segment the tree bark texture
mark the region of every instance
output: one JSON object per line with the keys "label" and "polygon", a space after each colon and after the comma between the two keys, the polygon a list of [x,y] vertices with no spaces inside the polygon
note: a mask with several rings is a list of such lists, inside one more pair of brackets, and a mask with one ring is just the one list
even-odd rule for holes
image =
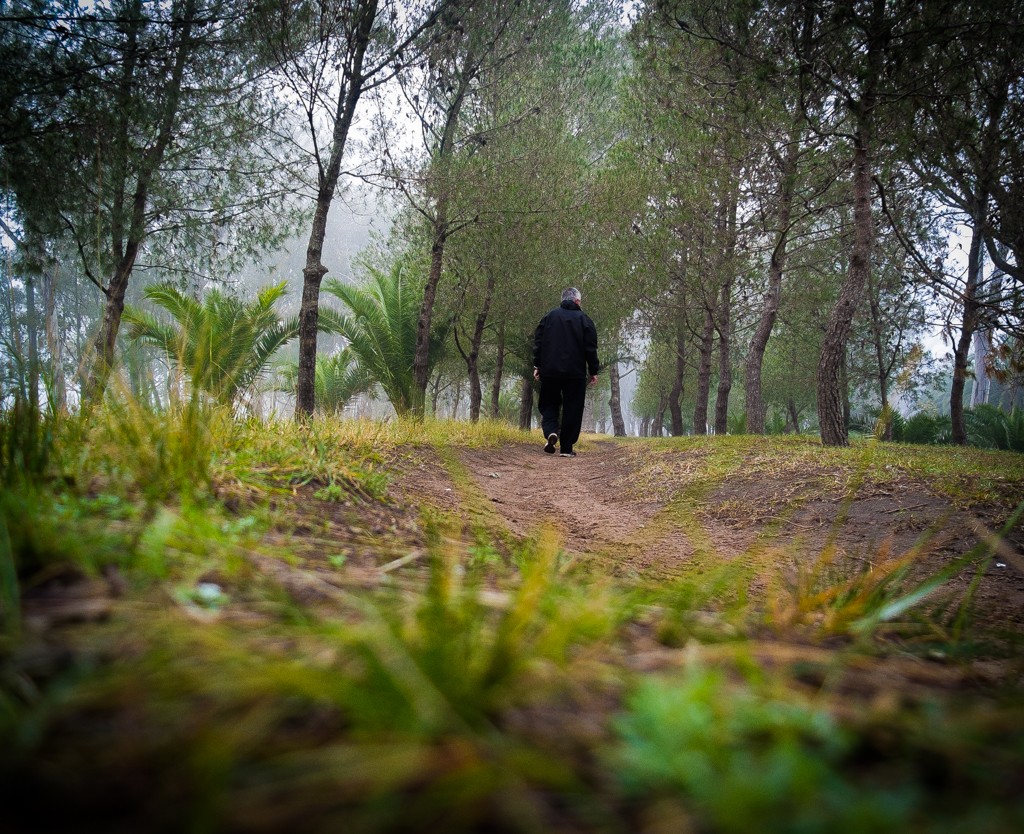
{"label": "tree bark texture", "polygon": [[330,152],[327,162],[318,172],[318,192],[303,272],[303,289],[299,317],[299,351],[295,414],[296,419],[311,417],[315,406],[315,375],[320,287],[324,276],[329,270],[321,263],[328,216],[336,190],[349,132],[364,85],[363,64],[377,10],[378,0],[359,0],[353,13],[355,22],[348,45],[348,61],[345,67],[345,85],[340,95],[335,113]]}
{"label": "tree bark texture", "polygon": [[450,230],[448,215],[450,184],[446,182],[446,169],[454,148],[455,134],[472,75],[475,71],[472,55],[467,57],[457,82],[458,88],[446,113],[442,134],[432,161],[440,183],[440,189],[437,195],[432,225],[431,261],[417,323],[416,345],[414,356],[414,376],[416,388],[413,413],[422,416],[422,404],[430,369],[430,337],[433,310],[444,263],[444,251]]}
{"label": "tree bark texture", "polygon": [[825,446],[848,446],[848,393],[844,387],[841,373],[845,360],[847,342],[853,318],[860,303],[870,270],[874,236],[871,201],[872,195],[872,163],[874,111],[878,85],[881,77],[889,35],[886,23],[886,0],[873,0],[869,19],[866,24],[865,52],[860,97],[850,107],[855,125],[853,144],[852,181],[854,223],[854,240],[846,276],[827,326],[816,373],[817,404],[821,439]]}
{"label": "tree bark texture", "polygon": [[[682,411],[682,400],[686,367],[685,359],[686,353],[686,334],[683,320],[681,315],[677,323],[675,353],[675,364],[673,382],[668,398],[667,405],[670,411],[672,436],[682,436],[684,432],[684,427]],[[657,424],[657,435],[661,436],[664,417],[664,406]]]}
{"label": "tree bark texture", "polygon": [[619,370],[617,361],[611,361],[609,365],[609,374],[610,392],[609,407],[612,421],[614,437],[626,437],[626,430],[621,408],[621,399]]}
{"label": "tree bark texture", "polygon": [[659,404],[654,417],[650,430],[650,436],[662,437],[664,433],[665,413],[668,407],[668,397],[663,395],[659,399]]}
{"label": "tree bark texture", "polygon": [[714,316],[710,305],[714,302],[709,302],[705,309],[704,322],[698,345],[699,356],[693,431],[695,435],[707,435],[711,369],[713,352]]}
{"label": "tree bark texture", "polygon": [[[182,18],[171,76],[166,87],[156,139],[143,156],[131,198],[131,206],[127,229],[124,225],[123,188],[116,191],[112,221],[111,242],[115,265],[112,276],[105,290],[106,302],[100,327],[95,338],[91,372],[83,393],[86,402],[93,403],[102,396],[115,357],[116,341],[123,313],[127,289],[137,257],[146,233],[146,216],[152,183],[162,164],[171,141],[179,112],[184,71],[193,49],[192,31],[196,14],[196,0],[187,0]],[[121,83],[124,95],[130,94],[137,60],[137,34],[144,22],[140,14],[133,22],[128,34],[129,40]],[[130,127],[126,122],[122,124],[120,148],[121,184],[126,187],[128,146]]]}
{"label": "tree bark texture", "polygon": [[883,332],[882,314],[877,289],[874,285],[873,276],[869,274],[869,285],[868,289],[871,326],[872,345],[874,350],[876,365],[876,375],[879,387],[880,405],[880,415],[882,434],[880,439],[890,442],[893,438],[893,428],[888,399],[888,379],[891,372],[891,365],[886,362]]}
{"label": "tree bark texture", "polygon": [[868,151],[869,141],[864,124],[855,144],[853,166],[854,222],[854,242],[847,273],[826,329],[816,374],[817,400],[821,439],[825,446],[848,446],[848,435],[842,386],[842,367],[853,318],[860,303],[869,272],[873,240],[871,201],[871,165]]}
{"label": "tree bark texture", "polygon": [[731,291],[733,282],[730,278],[723,285],[718,311],[719,357],[719,377],[715,411],[715,434],[728,434],[728,407],[732,381],[731,350]]}
{"label": "tree bark texture", "polygon": [[27,378],[29,401],[32,410],[37,410],[39,405],[39,364],[38,341],[38,321],[36,313],[35,290],[36,277],[29,275],[25,280],[26,299],[26,318],[28,341],[28,369]]}
{"label": "tree bark texture", "polygon": [[468,355],[464,355],[469,375],[470,395],[470,420],[475,423],[479,421],[482,401],[482,389],[479,372],[479,356],[496,282],[493,269],[489,271],[482,307],[475,319],[474,326]]}
{"label": "tree bark texture", "polygon": [[769,265],[768,284],[757,326],[752,337],[745,364],[746,431],[752,434],[765,434],[766,406],[763,398],[762,373],[765,352],[777,318],[781,294],[781,287],[786,264],[788,240],[794,192],[798,144],[795,136],[791,136],[783,160],[777,202],[777,218],[774,245]]}
{"label": "tree bark texture", "polygon": [[963,320],[960,334],[954,352],[954,362],[952,386],[950,396],[950,412],[952,427],[952,439],[954,444],[963,445],[967,444],[967,436],[964,415],[964,393],[966,385],[968,360],[972,341],[979,322],[979,307],[978,292],[981,269],[981,251],[983,232],[977,218],[983,215],[981,210],[975,212],[975,219],[968,259],[967,273],[963,299]]}
{"label": "tree bark texture", "polygon": [[787,403],[787,430],[791,430],[794,433],[800,433],[799,411],[794,400],[790,398]]}
{"label": "tree bark texture", "polygon": [[490,411],[492,419],[496,419],[500,417],[500,398],[503,374],[505,355],[505,338],[504,323],[499,326],[495,368],[491,391],[491,406]]}
{"label": "tree bark texture", "polygon": [[447,224],[445,200],[438,207],[438,213],[433,224],[434,240],[431,250],[431,262],[417,323],[417,334],[414,358],[414,374],[415,384],[413,413],[422,417],[423,411],[423,398],[430,372],[430,334],[432,323],[432,315],[443,266],[444,252],[447,235]]}
{"label": "tree bark texture", "polygon": [[57,267],[55,263],[48,263],[43,274],[44,306],[44,327],[46,343],[51,366],[51,389],[48,395],[54,399],[51,404],[56,411],[64,411],[66,404],[66,387],[63,366],[62,345],[56,313]]}
{"label": "tree bark texture", "polygon": [[973,345],[975,376],[975,383],[972,390],[971,404],[972,408],[980,404],[987,403],[991,387],[991,379],[988,373],[988,361],[992,352],[991,331],[975,331]]}

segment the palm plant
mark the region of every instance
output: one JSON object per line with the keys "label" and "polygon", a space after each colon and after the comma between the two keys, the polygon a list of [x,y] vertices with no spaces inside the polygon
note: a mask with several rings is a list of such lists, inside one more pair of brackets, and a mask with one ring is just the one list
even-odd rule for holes
{"label": "palm plant", "polygon": [[413,408],[415,389],[413,369],[420,298],[417,289],[407,277],[403,263],[397,260],[388,272],[369,267],[370,281],[364,286],[347,285],[333,278],[324,283],[324,290],[342,301],[351,313],[346,315],[322,308],[320,313],[324,327],[345,337],[349,343],[347,348],[356,358],[365,377],[379,384],[398,415],[406,415]]}
{"label": "palm plant", "polygon": [[[330,356],[318,356],[315,365],[315,402],[318,410],[339,414],[353,397],[370,389],[376,382],[358,361],[350,346]],[[297,383],[298,367],[294,362],[280,366],[281,382],[279,390],[295,392]],[[321,324],[327,329],[332,329],[338,318],[337,313],[321,305],[320,310]]]}
{"label": "palm plant", "polygon": [[123,319],[129,326],[129,338],[154,346],[187,374],[194,390],[204,392],[223,405],[233,405],[241,394],[252,389],[276,350],[298,334],[299,325],[297,316],[282,322],[275,309],[276,302],[286,293],[283,282],[260,290],[254,300],[249,302],[213,288],[200,301],[167,283],[151,286],[145,292],[145,298],[171,315],[171,321],[163,320],[145,310],[126,308]]}
{"label": "palm plant", "polygon": [[1024,451],[1024,413],[1015,408],[1008,414],[996,406],[982,403],[964,413],[968,435],[968,439],[971,444],[979,447],[1015,451],[1019,452]]}

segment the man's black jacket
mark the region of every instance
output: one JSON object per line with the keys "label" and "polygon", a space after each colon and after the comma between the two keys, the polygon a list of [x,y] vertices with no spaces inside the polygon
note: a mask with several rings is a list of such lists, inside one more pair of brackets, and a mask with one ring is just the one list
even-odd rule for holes
{"label": "man's black jacket", "polygon": [[563,301],[559,307],[552,310],[541,320],[535,332],[534,343],[534,366],[539,369],[541,379],[568,378],[584,378],[598,374],[599,367],[597,348],[597,332],[594,323],[573,301]]}

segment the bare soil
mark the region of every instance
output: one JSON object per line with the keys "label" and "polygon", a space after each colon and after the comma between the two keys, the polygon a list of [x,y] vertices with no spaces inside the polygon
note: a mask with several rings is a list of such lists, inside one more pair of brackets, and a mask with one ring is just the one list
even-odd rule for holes
{"label": "bare soil", "polygon": [[[958,508],[926,483],[907,477],[858,485],[851,496],[841,477],[825,468],[766,474],[740,470],[708,494],[692,497],[685,490],[701,463],[702,450],[674,451],[653,463],[641,443],[585,441],[576,459],[544,454],[541,441],[494,448],[457,450],[457,457],[511,535],[524,538],[549,525],[562,536],[566,552],[618,576],[668,579],[694,567],[694,558],[705,564],[742,558],[784,559],[794,571],[820,569],[844,576],[907,554],[914,562],[913,574],[924,577],[968,552],[1004,522],[1005,507]],[[1019,528],[1002,544],[976,591],[974,611],[980,619],[1024,634],[1024,559]],[[394,481],[393,492],[402,502],[422,502],[456,510],[459,492],[444,466],[434,455],[408,460]],[[942,592],[955,601],[976,577],[973,567],[952,578]]]}

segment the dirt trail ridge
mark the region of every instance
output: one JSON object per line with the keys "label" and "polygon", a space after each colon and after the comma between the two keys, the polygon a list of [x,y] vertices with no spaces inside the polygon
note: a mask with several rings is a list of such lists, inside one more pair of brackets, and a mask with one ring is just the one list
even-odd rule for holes
{"label": "dirt trail ridge", "polygon": [[[800,469],[768,476],[740,469],[709,494],[693,499],[678,484],[680,472],[699,470],[701,450],[666,453],[655,481],[643,470],[645,458],[640,444],[590,440],[583,445],[576,459],[544,454],[541,442],[492,448],[455,450],[455,457],[510,533],[517,537],[530,535],[546,524],[560,532],[566,552],[601,561],[612,575],[668,579],[693,566],[695,558],[710,567],[717,561],[737,558],[786,560],[794,568],[813,565],[831,547],[830,570],[844,573],[873,566],[883,559],[906,553],[926,539],[918,557],[921,573],[936,570],[967,551],[997,523],[995,516],[958,510],[926,484],[907,477],[882,486],[865,484],[850,499],[838,485],[833,472]],[[1024,563],[1019,541],[1003,543],[1003,556],[996,556],[978,591],[977,606],[1024,632],[1024,574],[1013,566]],[[396,478],[395,490],[403,499],[453,509],[460,495],[442,462],[423,458]],[[950,582],[965,590],[975,575],[972,568]]]}

